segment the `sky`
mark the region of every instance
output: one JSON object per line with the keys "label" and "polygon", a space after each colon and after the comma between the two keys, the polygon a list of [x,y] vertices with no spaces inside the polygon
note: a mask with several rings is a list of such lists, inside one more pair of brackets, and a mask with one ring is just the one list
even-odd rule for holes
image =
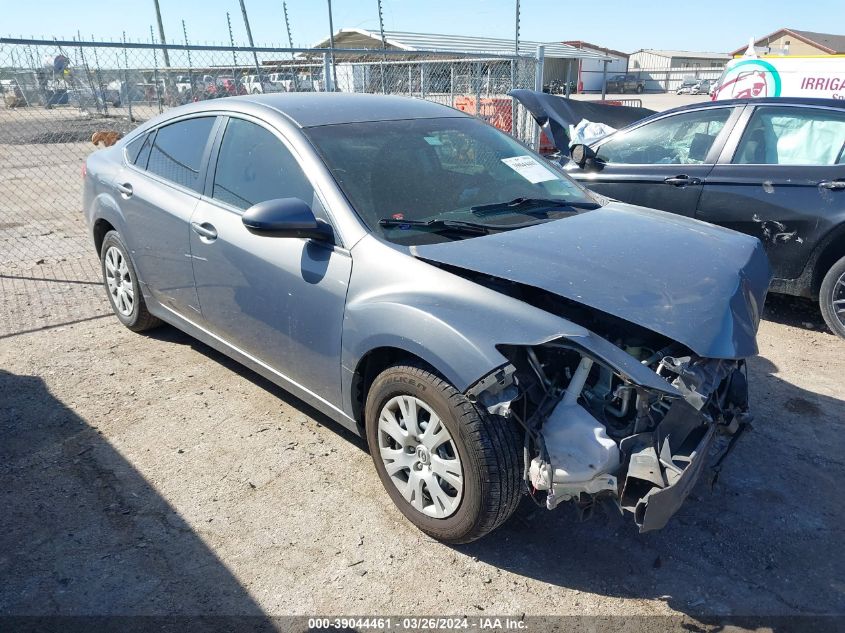
{"label": "sky", "polygon": [[[712,0],[672,4],[650,0],[603,0],[600,4],[560,0],[521,0],[521,39],[540,41],[582,40],[626,52],[647,48],[726,52],[744,46],[752,36],[757,38],[783,27],[824,32],[845,30],[845,2],[841,0],[776,0],[762,1]],[[0,0],[0,35],[69,39],[80,32],[84,39],[120,40],[123,30],[131,41],[149,41],[151,25],[155,24],[154,0]],[[394,30],[513,38],[514,32],[515,0],[383,0],[385,29]],[[190,43],[229,43],[225,12],[230,11],[236,44],[247,41],[238,0],[160,0],[166,37],[174,43],[183,41],[181,20],[185,19]],[[327,0],[287,0],[294,46],[310,46],[329,35]],[[256,45],[287,45],[281,0],[245,0]],[[344,26],[378,30],[377,0],[332,0],[335,31]]]}

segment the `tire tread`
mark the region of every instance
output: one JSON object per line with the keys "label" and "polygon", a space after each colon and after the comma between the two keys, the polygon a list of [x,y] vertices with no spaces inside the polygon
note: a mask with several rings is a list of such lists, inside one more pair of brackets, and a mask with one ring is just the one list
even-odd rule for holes
{"label": "tire tread", "polygon": [[519,435],[513,424],[508,420],[479,411],[467,398],[444,379],[426,368],[415,364],[399,364],[386,369],[381,375],[388,371],[399,371],[408,373],[438,390],[455,413],[458,423],[462,425],[474,446],[474,451],[487,475],[486,480],[482,480],[482,503],[479,516],[469,531],[457,537],[451,537],[421,528],[432,536],[456,544],[468,543],[478,539],[502,525],[515,511],[520,501],[522,492],[522,472]]}

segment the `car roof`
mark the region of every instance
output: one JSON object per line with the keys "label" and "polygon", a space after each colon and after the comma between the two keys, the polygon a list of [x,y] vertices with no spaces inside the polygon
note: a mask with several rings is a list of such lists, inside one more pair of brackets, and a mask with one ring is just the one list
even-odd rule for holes
{"label": "car roof", "polygon": [[242,111],[244,107],[255,104],[273,109],[284,115],[300,128],[347,123],[428,118],[461,117],[469,116],[451,107],[424,100],[410,97],[349,93],[293,92],[238,96],[200,102],[188,107],[195,112],[225,109],[229,107],[234,111]]}
{"label": "car roof", "polygon": [[[639,126],[645,123],[668,115],[690,111],[704,109],[736,106],[741,105],[792,105],[812,107],[824,106],[845,110],[845,100],[812,98],[788,97],[766,97],[762,98],[737,99],[713,101],[704,101],[685,105],[653,114],[624,126],[620,131]],[[592,145],[610,136],[606,136],[590,144]]]}
{"label": "car roof", "polygon": [[742,105],[797,105],[833,107],[841,109],[845,109],[845,100],[837,99],[808,98],[798,97],[763,97],[761,98],[736,99],[713,101],[705,101],[681,106],[658,113],[661,115],[689,110],[712,107],[720,107]]}

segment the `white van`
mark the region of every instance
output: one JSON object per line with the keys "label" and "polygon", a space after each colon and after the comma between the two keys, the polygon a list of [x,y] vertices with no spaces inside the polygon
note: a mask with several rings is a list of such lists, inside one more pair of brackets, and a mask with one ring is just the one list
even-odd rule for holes
{"label": "white van", "polygon": [[729,60],[712,96],[713,100],[762,97],[806,97],[845,100],[845,55],[813,56],[757,56],[747,52],[744,56]]}

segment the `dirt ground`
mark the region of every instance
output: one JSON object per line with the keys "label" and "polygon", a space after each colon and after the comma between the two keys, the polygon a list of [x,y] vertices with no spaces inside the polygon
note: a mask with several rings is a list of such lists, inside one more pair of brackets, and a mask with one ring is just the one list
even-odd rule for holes
{"label": "dirt ground", "polygon": [[[702,622],[723,615],[845,614],[845,517],[840,490],[845,473],[845,343],[827,332],[815,307],[805,301],[771,298],[759,334],[760,354],[750,362],[755,429],[740,441],[712,490],[704,480],[665,530],[640,536],[631,519],[608,507],[584,523],[566,506],[550,513],[524,502],[510,523],[476,544],[452,548],[430,540],[406,522],[384,492],[362,442],[285,392],[212,350],[167,326],[145,335],[132,334],[109,315],[94,256],[76,211],[45,198],[21,196],[42,178],[32,164],[5,166],[0,186],[0,324],[0,615],[322,614],[571,615],[686,615]],[[55,164],[77,170],[84,148],[70,143]]]}

